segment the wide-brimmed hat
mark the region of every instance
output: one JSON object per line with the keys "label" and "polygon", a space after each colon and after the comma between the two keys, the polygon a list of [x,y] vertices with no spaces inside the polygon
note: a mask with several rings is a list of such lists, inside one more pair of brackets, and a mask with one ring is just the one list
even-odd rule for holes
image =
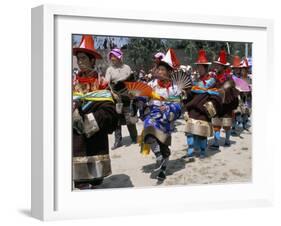
{"label": "wide-brimmed hat", "polygon": [[79,52],[83,52],[89,54],[95,58],[98,59],[102,59],[102,58],[101,54],[98,53],[94,47],[94,40],[92,36],[93,35],[82,35],[82,38],[80,43],[78,47],[73,48],[73,55],[77,56],[78,51]]}
{"label": "wide-brimmed hat", "polygon": [[213,63],[226,66],[229,66],[230,64],[231,63],[227,62],[227,54],[225,50],[221,50],[219,54],[218,60],[217,61],[213,61]]}
{"label": "wide-brimmed hat", "polygon": [[245,58],[241,61],[240,66],[242,68],[246,68],[250,67],[249,63],[247,58]]}
{"label": "wide-brimmed hat", "polygon": [[204,49],[200,49],[198,52],[198,58],[196,62],[194,64],[198,65],[202,64],[200,65],[210,65],[211,63],[210,61],[209,63],[206,55],[206,51]]}
{"label": "wide-brimmed hat", "polygon": [[236,54],[233,58],[233,61],[231,67],[234,68],[240,68],[241,66],[241,60],[239,56],[237,55]]}

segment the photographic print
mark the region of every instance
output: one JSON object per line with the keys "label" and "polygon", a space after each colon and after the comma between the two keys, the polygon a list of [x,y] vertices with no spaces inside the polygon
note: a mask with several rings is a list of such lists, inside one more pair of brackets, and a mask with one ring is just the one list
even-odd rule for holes
{"label": "photographic print", "polygon": [[251,121],[252,97],[252,43],[221,41],[135,37],[104,36],[92,34],[72,34],[72,41],[72,79],[72,151],[72,182],[74,190],[117,188],[170,186],[241,183],[252,182],[252,125]]}

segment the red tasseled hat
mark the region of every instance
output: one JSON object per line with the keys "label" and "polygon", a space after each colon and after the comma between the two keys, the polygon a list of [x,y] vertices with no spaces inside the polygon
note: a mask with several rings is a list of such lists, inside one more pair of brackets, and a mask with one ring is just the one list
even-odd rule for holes
{"label": "red tasseled hat", "polygon": [[226,66],[228,66],[231,64],[227,62],[227,54],[225,50],[221,50],[219,54],[219,56],[218,60],[213,62],[214,63]]}
{"label": "red tasseled hat", "polygon": [[82,35],[82,37],[81,41],[79,45],[79,47],[73,48],[73,55],[75,55],[76,56],[78,52],[83,52],[89,54],[93,56],[97,59],[102,59],[102,56],[98,53],[94,47],[94,41],[92,36],[90,35]]}
{"label": "red tasseled hat", "polygon": [[208,65],[212,63],[210,62],[208,62],[208,60],[206,56],[206,53],[204,49],[200,49],[198,53],[198,58],[196,62],[194,63],[198,65],[199,64],[203,64]]}

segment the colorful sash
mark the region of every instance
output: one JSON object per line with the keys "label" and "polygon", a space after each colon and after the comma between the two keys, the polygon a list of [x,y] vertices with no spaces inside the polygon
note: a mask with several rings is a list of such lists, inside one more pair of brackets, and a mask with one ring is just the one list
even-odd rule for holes
{"label": "colorful sash", "polygon": [[199,94],[207,93],[211,95],[220,95],[219,90],[216,88],[205,88],[197,86],[193,86],[191,90],[193,92]]}
{"label": "colorful sash", "polygon": [[77,92],[74,92],[73,95],[73,100],[78,100],[95,101],[109,101],[114,102],[113,98],[112,97],[111,92],[108,90],[98,90],[96,91],[90,92],[85,94]]}
{"label": "colorful sash", "polygon": [[180,102],[181,101],[181,97],[179,96],[169,96],[169,97],[165,99],[165,101],[170,102]]}

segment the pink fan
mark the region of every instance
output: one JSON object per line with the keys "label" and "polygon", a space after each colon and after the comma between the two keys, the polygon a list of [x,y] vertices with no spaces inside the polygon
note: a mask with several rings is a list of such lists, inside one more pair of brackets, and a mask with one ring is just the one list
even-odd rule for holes
{"label": "pink fan", "polygon": [[250,85],[244,80],[235,76],[232,76],[233,79],[235,83],[237,89],[241,92],[250,92],[251,90]]}

